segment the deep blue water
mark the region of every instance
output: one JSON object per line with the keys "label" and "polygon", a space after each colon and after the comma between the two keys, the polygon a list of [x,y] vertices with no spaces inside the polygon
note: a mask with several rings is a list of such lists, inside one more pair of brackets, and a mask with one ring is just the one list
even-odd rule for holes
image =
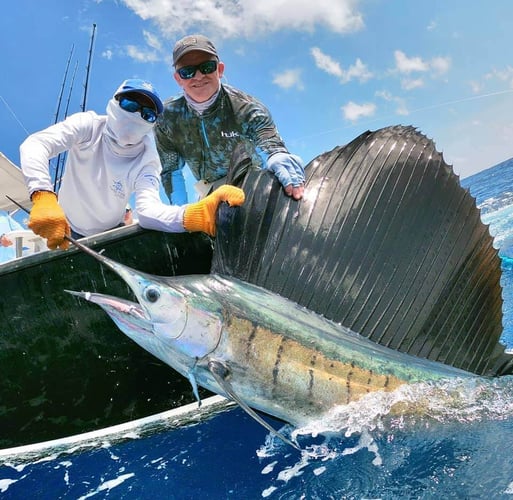
{"label": "deep blue water", "polygon": [[[394,416],[387,411],[391,403],[387,396],[375,395],[368,400],[339,409],[329,417],[293,434],[304,451],[299,452],[280,442],[275,442],[265,430],[239,409],[228,410],[201,423],[115,443],[103,442],[91,449],[60,454],[47,453],[27,463],[12,462],[0,466],[0,497],[8,499],[106,498],[147,499],[368,499],[513,498],[513,376],[491,380],[453,381],[442,384],[408,387],[393,396],[407,406],[421,409],[410,416]],[[503,260],[504,344],[513,349],[513,160],[461,181],[475,197]],[[294,431],[287,426],[281,429],[286,435]],[[281,423],[268,419],[278,429]]]}

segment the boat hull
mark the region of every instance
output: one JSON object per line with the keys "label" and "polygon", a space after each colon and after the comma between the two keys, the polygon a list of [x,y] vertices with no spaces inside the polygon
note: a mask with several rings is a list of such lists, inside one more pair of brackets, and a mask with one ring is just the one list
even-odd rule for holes
{"label": "boat hull", "polygon": [[[87,304],[64,292],[64,289],[109,291],[131,299],[131,291],[115,274],[103,269],[87,255],[73,247],[66,251],[44,252],[17,259],[0,265],[1,304],[0,309],[0,448],[12,447],[81,433],[135,419],[193,402],[194,398],[189,382],[120,333],[112,322],[97,306]],[[104,249],[111,258],[150,273],[168,276],[209,272],[212,252],[210,239],[202,234],[174,234],[143,230],[135,224],[81,240],[98,251]]]}

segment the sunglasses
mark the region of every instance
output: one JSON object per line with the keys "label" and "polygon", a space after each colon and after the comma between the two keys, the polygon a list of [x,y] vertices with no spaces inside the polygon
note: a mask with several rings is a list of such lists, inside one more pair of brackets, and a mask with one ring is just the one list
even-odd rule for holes
{"label": "sunglasses", "polygon": [[193,65],[185,66],[176,70],[179,75],[181,79],[185,79],[185,80],[193,78],[198,69],[203,75],[211,74],[217,70],[217,60],[210,60],[202,63],[198,65]]}
{"label": "sunglasses", "polygon": [[121,97],[119,100],[119,105],[122,109],[131,113],[140,112],[142,118],[146,121],[150,123],[154,123],[157,119],[157,113],[154,109],[142,105],[136,101],[132,99],[125,97]]}

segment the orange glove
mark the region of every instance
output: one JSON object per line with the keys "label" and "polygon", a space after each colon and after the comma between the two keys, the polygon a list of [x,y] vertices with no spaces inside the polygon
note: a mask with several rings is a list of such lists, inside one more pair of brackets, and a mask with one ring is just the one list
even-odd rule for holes
{"label": "orange glove", "polygon": [[6,235],[5,237],[5,233],[0,236],[0,246],[5,247],[12,246],[13,244],[13,243]]}
{"label": "orange glove", "polygon": [[62,208],[58,203],[56,194],[48,191],[38,191],[33,193],[32,197],[33,205],[29,219],[28,226],[36,234],[47,239],[47,245],[49,249],[54,250],[57,248],[64,250],[69,247],[69,241],[65,239],[65,236],[70,236],[70,227]]}
{"label": "orange glove", "polygon": [[202,231],[212,236],[216,234],[216,214],[218,206],[223,200],[231,206],[239,206],[244,202],[245,198],[244,192],[239,188],[229,185],[222,185],[212,193],[200,201],[186,206],[184,214],[184,228],[188,231]]}

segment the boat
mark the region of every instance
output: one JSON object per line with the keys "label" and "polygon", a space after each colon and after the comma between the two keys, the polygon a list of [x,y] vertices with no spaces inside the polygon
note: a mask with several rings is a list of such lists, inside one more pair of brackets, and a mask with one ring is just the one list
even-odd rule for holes
{"label": "boat", "polygon": [[1,180],[0,189],[0,210],[8,211],[9,212],[18,209],[19,207],[12,199],[16,200],[20,204],[27,207],[31,206],[30,198],[24,182],[22,173],[20,168],[7,158],[4,154],[0,152],[0,176]]}
{"label": "boat", "polygon": [[[60,438],[101,428],[144,417],[195,401],[189,384],[158,360],[147,354],[134,343],[120,335],[110,320],[94,307],[85,307],[80,301],[66,293],[64,289],[115,289],[122,294],[129,294],[129,289],[112,273],[107,273],[73,246],[65,251],[50,251],[27,247],[33,233],[27,231],[21,234],[24,249],[18,257],[0,264],[0,287],[2,298],[0,309],[0,449]],[[184,233],[176,234],[145,230],[135,224],[81,239],[85,245],[105,252],[128,265],[153,273],[169,275],[209,273],[213,244],[208,236],[198,233]],[[17,208],[5,195],[29,208],[30,201],[19,169],[2,155],[0,165],[2,210],[13,210]]]}
{"label": "boat", "polygon": [[[0,265],[0,288],[2,292],[0,343],[1,382],[0,387],[0,447],[9,447],[76,434],[143,417],[194,401],[188,382],[118,333],[111,321],[93,307],[86,307],[75,298],[65,293],[64,289],[114,289],[125,296],[129,293],[126,285],[72,246],[66,251],[44,251],[12,260]],[[211,246],[209,239],[199,234],[174,234],[143,230],[137,224],[116,229],[81,240],[86,246],[107,252],[116,259],[148,272],[172,276],[180,274],[209,273]]]}

